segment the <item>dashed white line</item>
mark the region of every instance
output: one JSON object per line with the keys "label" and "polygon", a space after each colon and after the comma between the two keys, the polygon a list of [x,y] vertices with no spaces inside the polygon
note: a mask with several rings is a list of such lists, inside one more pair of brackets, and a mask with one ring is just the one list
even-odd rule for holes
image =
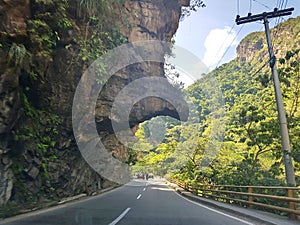
{"label": "dashed white line", "polygon": [[146,191],[146,188],[144,188],[143,191]]}
{"label": "dashed white line", "polygon": [[137,199],[140,199],[141,198],[141,194],[140,193],[137,197]]}
{"label": "dashed white line", "polygon": [[127,208],[126,210],[122,212],[123,213],[112,222],[108,225],[114,225],[118,223],[130,210],[132,208]]}

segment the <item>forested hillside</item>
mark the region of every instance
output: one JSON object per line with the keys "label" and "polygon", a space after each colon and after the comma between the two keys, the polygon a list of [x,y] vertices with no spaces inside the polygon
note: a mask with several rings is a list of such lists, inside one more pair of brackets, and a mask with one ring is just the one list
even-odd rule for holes
{"label": "forested hillside", "polygon": [[[142,170],[192,181],[204,183],[246,185],[285,185],[284,168],[282,158],[281,142],[277,114],[275,97],[264,32],[256,32],[245,37],[237,47],[237,58],[230,62],[222,65],[202,78],[185,90],[187,95],[195,107],[191,110],[197,115],[196,122],[178,123],[169,118],[156,118],[141,125],[136,135],[141,140],[131,148],[131,162],[135,164],[133,171]],[[290,19],[271,30],[274,47],[277,58],[277,65],[287,117],[297,185],[300,184],[300,94],[300,18]],[[163,131],[166,127],[165,134],[157,132],[157,130]],[[163,140],[158,140],[158,135]],[[215,89],[220,88],[220,92]]]}

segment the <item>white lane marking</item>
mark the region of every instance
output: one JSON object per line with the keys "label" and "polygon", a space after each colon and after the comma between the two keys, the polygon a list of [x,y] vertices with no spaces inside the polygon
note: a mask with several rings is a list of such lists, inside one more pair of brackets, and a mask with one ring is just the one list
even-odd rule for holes
{"label": "white lane marking", "polygon": [[145,188],[142,190],[145,191],[147,189]]}
{"label": "white lane marking", "polygon": [[137,197],[137,199],[140,199],[141,198],[141,194],[140,193]]}
{"label": "white lane marking", "polygon": [[207,209],[220,214],[225,216],[236,220],[241,222],[245,224],[252,225],[256,225],[254,224],[249,222],[233,216],[227,214],[211,208],[201,204],[188,199],[183,196],[179,194],[175,191],[174,191],[176,194],[187,201],[188,201],[194,204]]}
{"label": "white lane marking", "polygon": [[84,198],[86,199],[79,200],[81,199],[68,202],[55,206],[51,207],[52,208],[42,209],[38,210],[23,214],[16,215],[16,216],[3,219],[0,220],[0,224],[4,224],[9,223],[16,222],[16,221],[39,215],[43,215],[43,214],[58,210],[70,207],[70,206],[74,206],[82,203],[92,201],[96,199],[98,199],[124,188],[124,186],[120,186],[120,187],[115,188],[106,192],[104,192],[96,196],[91,196]]}
{"label": "white lane marking", "polygon": [[126,210],[122,212],[123,213],[112,222],[108,225],[114,225],[118,223],[130,210],[132,208],[127,208]]}

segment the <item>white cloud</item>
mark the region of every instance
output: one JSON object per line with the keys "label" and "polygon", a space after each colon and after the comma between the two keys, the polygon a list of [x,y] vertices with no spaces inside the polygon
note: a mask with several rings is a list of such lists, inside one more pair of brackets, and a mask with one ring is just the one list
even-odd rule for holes
{"label": "white cloud", "polygon": [[235,46],[237,43],[237,41],[232,41],[236,38],[236,34],[233,30],[231,31],[230,27],[227,26],[223,28],[225,29],[215,29],[211,30],[205,40],[204,45],[206,49],[204,56],[203,62],[209,67],[210,67],[218,63],[221,58],[226,50],[229,46]]}

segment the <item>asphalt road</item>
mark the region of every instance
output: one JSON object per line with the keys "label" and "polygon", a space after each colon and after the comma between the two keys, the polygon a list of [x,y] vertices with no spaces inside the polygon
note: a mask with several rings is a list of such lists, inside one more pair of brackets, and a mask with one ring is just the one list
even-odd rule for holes
{"label": "asphalt road", "polygon": [[13,225],[113,225],[117,224],[120,225],[237,225],[254,224],[236,217],[199,204],[186,199],[179,195],[172,189],[167,186],[159,180],[141,181],[136,180],[122,187],[98,196],[93,197],[80,201],[63,205],[39,212],[32,213],[28,215],[19,216],[0,222],[0,224]]}

